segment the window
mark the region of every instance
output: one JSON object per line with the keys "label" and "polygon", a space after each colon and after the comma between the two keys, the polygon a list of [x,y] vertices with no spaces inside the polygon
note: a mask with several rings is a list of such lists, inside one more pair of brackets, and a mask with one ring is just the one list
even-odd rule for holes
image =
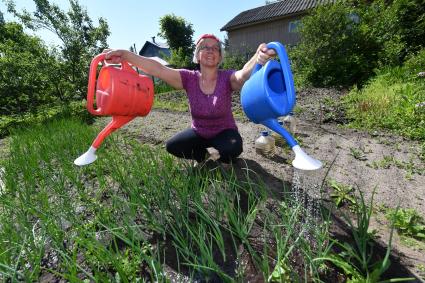
{"label": "window", "polygon": [[300,27],[301,22],[300,20],[297,20],[289,22],[289,33],[294,33],[298,32],[299,27]]}

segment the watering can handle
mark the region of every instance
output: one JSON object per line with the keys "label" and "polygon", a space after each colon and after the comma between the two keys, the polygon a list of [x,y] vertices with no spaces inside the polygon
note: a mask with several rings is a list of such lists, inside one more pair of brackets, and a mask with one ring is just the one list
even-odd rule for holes
{"label": "watering can handle", "polygon": [[[275,50],[280,59],[282,71],[283,72],[288,101],[288,109],[292,110],[295,105],[295,99],[296,101],[294,83],[289,61],[285,48],[281,43],[277,42],[271,42],[267,44],[267,48]],[[262,65],[256,64],[253,69],[251,76],[256,72],[262,68]]]}
{"label": "watering can handle", "polygon": [[100,108],[99,108],[95,110],[93,106],[94,101],[95,87],[96,81],[97,67],[100,61],[104,61],[106,53],[102,53],[93,58],[90,65],[89,76],[88,88],[87,93],[87,108],[90,113],[94,115],[100,115]]}
{"label": "watering can handle", "polygon": [[[99,63],[100,62],[105,60],[105,53],[101,53],[94,57],[90,65],[89,75],[89,79],[87,97],[87,108],[90,113],[94,115],[99,115],[101,114],[101,110],[100,108],[96,109],[93,108],[95,89],[96,81],[97,67]],[[135,72],[137,73],[131,66],[128,62],[122,60],[121,65],[122,69],[125,70]]]}

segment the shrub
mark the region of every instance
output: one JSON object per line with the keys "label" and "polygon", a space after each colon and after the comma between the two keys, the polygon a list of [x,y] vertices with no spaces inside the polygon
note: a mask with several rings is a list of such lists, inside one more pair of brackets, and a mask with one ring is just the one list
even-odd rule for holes
{"label": "shrub", "polygon": [[247,60],[246,61],[245,56],[241,55],[226,54],[224,57],[222,64],[222,68],[225,69],[229,69],[238,70],[242,69]]}
{"label": "shrub", "polygon": [[371,49],[374,43],[364,36],[363,31],[359,28],[362,26],[348,15],[356,15],[356,10],[346,3],[338,2],[333,5],[319,6],[310,16],[303,18],[300,30],[302,37],[302,41],[292,52],[294,67],[305,82],[314,86],[349,86],[355,83],[365,81],[371,74],[373,67],[373,53],[369,53],[364,51]]}
{"label": "shrub", "polygon": [[386,66],[394,66],[401,65],[406,56],[423,48],[425,35],[425,4],[425,0],[373,1],[340,1],[332,5],[323,5],[312,11],[311,15],[303,18],[300,30],[302,40],[292,53],[295,72],[304,84],[309,84],[315,86],[351,86],[355,84],[362,86],[369,78],[375,75],[374,70]]}

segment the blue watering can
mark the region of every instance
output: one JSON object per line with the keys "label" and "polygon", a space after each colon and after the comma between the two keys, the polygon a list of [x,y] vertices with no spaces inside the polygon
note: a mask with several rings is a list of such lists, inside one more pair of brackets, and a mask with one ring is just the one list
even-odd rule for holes
{"label": "blue watering can", "polygon": [[241,91],[241,102],[243,110],[249,119],[253,122],[262,124],[279,134],[285,139],[295,154],[295,158],[292,163],[295,168],[303,170],[315,170],[322,167],[322,163],[306,154],[300,147],[294,138],[278,123],[277,118],[289,114],[295,106],[296,98],[294,84],[289,62],[284,46],[278,42],[269,42],[267,47],[275,50],[280,59],[280,63],[275,60],[270,60],[263,66],[257,64],[253,70],[250,79],[246,81]]}

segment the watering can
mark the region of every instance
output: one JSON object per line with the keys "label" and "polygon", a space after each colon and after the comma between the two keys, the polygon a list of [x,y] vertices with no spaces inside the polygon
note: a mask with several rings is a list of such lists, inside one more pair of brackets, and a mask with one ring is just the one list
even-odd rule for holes
{"label": "watering can", "polygon": [[[123,126],[138,116],[146,116],[150,111],[152,107],[154,95],[154,86],[151,78],[140,74],[133,69],[129,63],[123,61],[120,68],[113,65],[104,64],[99,73],[96,85],[96,79],[97,67],[100,62],[105,60],[105,54],[103,53],[96,56],[91,62],[89,75],[87,99],[87,108],[90,113],[94,115],[112,116],[112,120],[98,135],[88,150],[74,161],[74,164],[81,166],[89,164],[97,160],[96,151],[100,146],[105,138],[117,129]],[[94,107],[94,96],[96,96],[96,110]]]}
{"label": "watering can", "polygon": [[295,154],[295,158],[292,163],[295,168],[303,170],[315,170],[322,167],[322,163],[306,154],[287,130],[279,124],[277,118],[289,114],[294,108],[296,101],[296,97],[293,79],[288,58],[284,46],[278,42],[269,42],[266,47],[275,50],[281,61],[272,60],[268,61],[264,66],[257,64],[253,70],[250,79],[246,81],[241,91],[241,102],[243,110],[249,119],[253,122],[262,124],[279,134],[284,138]]}

